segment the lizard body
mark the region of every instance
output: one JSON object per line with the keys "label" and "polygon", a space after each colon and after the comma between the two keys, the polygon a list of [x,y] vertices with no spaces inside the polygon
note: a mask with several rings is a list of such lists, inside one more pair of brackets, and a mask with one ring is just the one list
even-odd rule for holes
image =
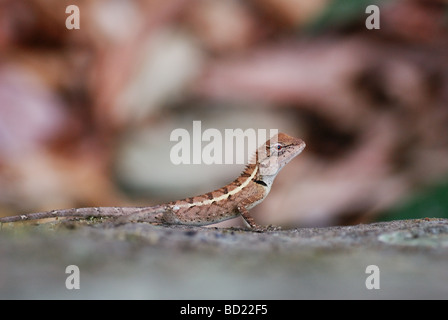
{"label": "lizard body", "polygon": [[105,207],[65,209],[0,218],[1,223],[59,217],[117,217],[121,222],[136,221],[156,222],[169,224],[202,225],[211,224],[233,218],[241,215],[251,228],[262,229],[249,214],[249,210],[264,200],[269,193],[274,180],[282,168],[305,148],[305,144],[302,140],[280,133],[264,143],[255,153],[255,163],[249,164],[239,177],[229,184],[221,188],[205,194],[150,207]]}

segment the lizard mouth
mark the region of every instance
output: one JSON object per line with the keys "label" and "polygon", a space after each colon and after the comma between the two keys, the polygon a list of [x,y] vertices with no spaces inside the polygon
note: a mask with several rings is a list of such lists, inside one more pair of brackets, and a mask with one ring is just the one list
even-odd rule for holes
{"label": "lizard mouth", "polygon": [[306,143],[302,140],[301,144],[300,145],[299,151],[298,151],[297,155],[301,153],[305,148],[306,147]]}

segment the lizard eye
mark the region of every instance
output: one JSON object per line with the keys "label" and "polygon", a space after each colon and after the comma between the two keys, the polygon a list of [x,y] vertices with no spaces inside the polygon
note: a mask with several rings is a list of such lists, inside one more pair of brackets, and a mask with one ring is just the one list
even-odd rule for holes
{"label": "lizard eye", "polygon": [[280,144],[278,143],[273,146],[277,151],[278,149],[278,151],[283,149],[283,146]]}

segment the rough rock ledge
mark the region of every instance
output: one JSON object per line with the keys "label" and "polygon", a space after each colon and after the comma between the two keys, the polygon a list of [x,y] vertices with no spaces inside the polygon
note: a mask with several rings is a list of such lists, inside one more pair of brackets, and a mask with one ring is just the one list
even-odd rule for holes
{"label": "rough rock ledge", "polygon": [[[317,228],[302,228],[261,233],[240,229],[225,229],[178,226],[158,226],[142,223],[111,227],[110,223],[98,221],[89,222],[60,220],[36,225],[4,224],[0,232],[0,299],[7,299],[250,299],[448,299],[448,219],[430,219],[426,218],[339,227]],[[69,274],[65,272],[68,265],[77,265],[80,271],[80,290],[68,290],[64,284]],[[370,264],[379,267],[379,289],[366,289],[366,279],[371,275],[365,271]]]}

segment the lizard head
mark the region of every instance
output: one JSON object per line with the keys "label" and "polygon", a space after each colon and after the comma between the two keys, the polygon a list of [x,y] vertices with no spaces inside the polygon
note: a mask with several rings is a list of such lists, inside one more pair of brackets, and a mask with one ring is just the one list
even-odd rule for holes
{"label": "lizard head", "polygon": [[285,165],[302,152],[306,145],[302,139],[295,138],[283,133],[275,135],[258,149],[258,154],[259,172],[261,180],[272,183],[274,178]]}

